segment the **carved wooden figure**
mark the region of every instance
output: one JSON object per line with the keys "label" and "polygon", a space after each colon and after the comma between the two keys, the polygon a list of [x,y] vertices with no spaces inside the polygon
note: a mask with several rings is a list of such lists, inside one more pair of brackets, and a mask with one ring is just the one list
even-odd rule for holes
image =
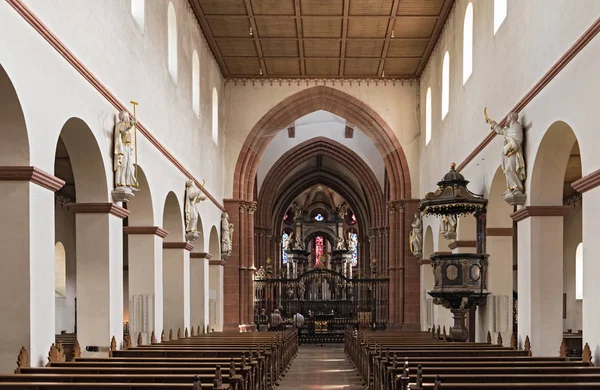
{"label": "carved wooden figure", "polygon": [[21,347],[17,360],[17,368],[14,373],[18,373],[20,368],[26,368],[30,367],[29,355],[25,347]]}

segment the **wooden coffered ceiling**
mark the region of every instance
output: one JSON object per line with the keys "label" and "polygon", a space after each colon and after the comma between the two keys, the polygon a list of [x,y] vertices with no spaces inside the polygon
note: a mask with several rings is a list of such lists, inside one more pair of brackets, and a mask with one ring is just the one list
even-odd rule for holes
{"label": "wooden coffered ceiling", "polygon": [[451,9],[454,0],[189,0],[195,14],[225,77],[275,77],[279,78],[310,77],[337,77],[341,78],[370,77],[414,78],[419,76],[425,65]]}

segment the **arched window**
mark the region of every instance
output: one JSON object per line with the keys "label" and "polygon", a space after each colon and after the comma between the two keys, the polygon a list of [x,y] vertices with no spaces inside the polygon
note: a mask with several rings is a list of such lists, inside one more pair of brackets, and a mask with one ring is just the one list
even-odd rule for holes
{"label": "arched window", "polygon": [[356,268],[358,261],[358,237],[356,233],[351,233],[350,238],[354,244],[353,247],[354,248],[352,254],[352,266]]}
{"label": "arched window", "polygon": [[177,25],[175,12],[173,4],[170,2],[168,6],[168,69],[170,74],[175,84],[177,81]]}
{"label": "arched window", "polygon": [[315,251],[314,257],[315,261],[315,266],[320,264],[321,256],[323,255],[324,245],[324,240],[322,236],[317,236],[315,239],[315,247],[314,245]]}
{"label": "arched window", "polygon": [[144,15],[145,0],[131,0],[131,13],[139,28],[144,32],[144,19],[145,13]]}
{"label": "arched window", "polygon": [[446,52],[443,59],[442,78],[442,120],[444,119],[449,110],[449,93],[450,73],[449,54],[450,53]]}
{"label": "arched window", "polygon": [[463,33],[463,85],[464,85],[472,72],[473,62],[473,3],[468,3],[465,13]]}
{"label": "arched window", "polygon": [[501,26],[507,15],[507,0],[494,0],[494,35],[498,30],[500,26]]}
{"label": "arched window", "polygon": [[283,264],[287,264],[287,254],[285,251],[286,248],[285,247],[286,240],[289,238],[289,234],[286,232],[284,232],[282,236],[281,246],[282,256],[282,262]]}
{"label": "arched window", "polygon": [[219,113],[218,106],[218,96],[217,92],[216,87],[213,88],[212,105],[212,137],[215,144],[218,145],[219,132],[218,125],[218,117]]}
{"label": "arched window", "polygon": [[432,135],[432,105],[431,88],[429,87],[427,91],[426,98],[426,111],[425,125],[426,131],[426,145],[430,142]]}
{"label": "arched window", "polygon": [[55,245],[55,297],[66,297],[66,254],[64,246],[59,240]]}
{"label": "arched window", "polygon": [[194,113],[199,116],[200,114],[200,67],[199,58],[196,50],[193,51],[192,66],[192,100]]}
{"label": "arched window", "polygon": [[575,292],[577,300],[583,299],[583,248],[581,242],[577,247],[576,252],[576,287]]}

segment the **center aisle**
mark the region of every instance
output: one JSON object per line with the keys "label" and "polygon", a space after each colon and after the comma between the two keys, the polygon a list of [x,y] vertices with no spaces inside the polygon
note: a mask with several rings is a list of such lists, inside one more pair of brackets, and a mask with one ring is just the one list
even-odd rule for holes
{"label": "center aisle", "polygon": [[289,370],[277,388],[279,390],[315,390],[319,389],[326,390],[360,390],[364,389],[356,372],[344,353],[343,345],[330,346],[324,347],[316,347],[312,345],[303,345],[299,347],[299,351]]}

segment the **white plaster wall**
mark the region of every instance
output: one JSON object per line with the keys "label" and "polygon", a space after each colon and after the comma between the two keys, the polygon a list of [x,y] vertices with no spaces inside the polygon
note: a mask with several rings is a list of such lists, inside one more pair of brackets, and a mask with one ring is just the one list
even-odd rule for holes
{"label": "white plaster wall", "polygon": [[[413,197],[417,197],[420,193],[418,186],[419,169],[419,149],[418,96],[419,92],[418,83],[410,82],[384,85],[380,83],[360,84],[346,82],[342,84],[328,85],[352,96],[365,103],[379,114],[396,135],[407,159],[411,177]],[[231,83],[225,85],[226,96],[225,153],[227,157],[224,162],[225,176],[225,197],[231,197],[233,189],[233,178],[237,157],[248,134],[258,121],[273,107],[289,96],[315,85],[314,84],[298,83],[260,83]],[[300,137],[301,127],[296,130],[296,136]],[[276,132],[281,129],[271,129]]]}
{"label": "white plaster wall", "polygon": [[570,328],[574,333],[582,329],[582,300],[575,299],[576,283],[576,251],[577,247],[582,241],[582,213],[581,202],[569,209],[569,213],[565,216],[564,223],[563,271],[563,288],[566,295],[566,317],[563,321],[563,329],[565,332]]}
{"label": "white plaster wall", "polygon": [[76,279],[76,254],[75,231],[75,216],[64,206],[55,201],[55,241],[62,243],[65,249],[66,259],[66,296],[62,299],[56,299],[56,325],[55,332],[60,334],[60,331],[65,330],[69,333],[74,333],[75,317]]}

